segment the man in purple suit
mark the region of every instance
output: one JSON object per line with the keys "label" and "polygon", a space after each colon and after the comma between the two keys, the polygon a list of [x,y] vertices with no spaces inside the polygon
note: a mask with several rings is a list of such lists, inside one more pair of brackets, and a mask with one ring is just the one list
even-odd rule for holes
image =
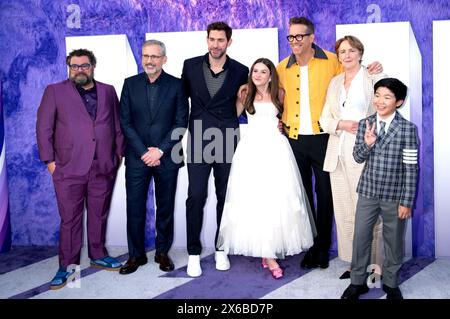
{"label": "man in purple suit", "polygon": [[37,123],[36,130],[40,159],[46,163],[53,180],[61,220],[59,248],[59,269],[50,284],[50,289],[60,289],[75,276],[74,272],[66,267],[80,263],[80,253],[82,244],[83,212],[86,203],[87,210],[88,254],[91,261],[91,266],[118,271],[122,265],[115,259],[109,256],[105,246],[106,225],[116,174],[124,152],[124,141],[119,122],[119,102],[115,91],[112,86],[94,80],[94,71],[97,60],[91,51],[84,49],[79,49],[71,52],[66,60],[69,70],[69,79],[58,83],[49,85],[45,90],[37,115]]}

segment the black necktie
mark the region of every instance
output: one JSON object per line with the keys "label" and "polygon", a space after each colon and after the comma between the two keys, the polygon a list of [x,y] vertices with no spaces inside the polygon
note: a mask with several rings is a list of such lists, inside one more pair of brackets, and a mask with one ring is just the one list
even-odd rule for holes
{"label": "black necktie", "polygon": [[384,138],[385,134],[385,127],[386,123],[384,121],[380,121],[379,123],[380,125],[380,129],[378,135],[378,140],[380,140],[380,141]]}

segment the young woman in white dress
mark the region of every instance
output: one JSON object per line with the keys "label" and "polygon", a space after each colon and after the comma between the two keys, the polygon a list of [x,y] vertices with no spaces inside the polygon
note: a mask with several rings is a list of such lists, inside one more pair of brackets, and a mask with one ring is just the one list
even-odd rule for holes
{"label": "young woman in white dress", "polygon": [[239,91],[237,105],[238,116],[245,110],[248,120],[247,126],[234,155],[228,183],[227,192],[218,240],[218,249],[223,250],[228,254],[262,257],[262,266],[270,271],[273,277],[277,279],[283,277],[283,271],[276,259],[297,254],[312,247],[315,229],[308,200],[303,187],[300,174],[290,146],[285,136],[281,134],[278,128],[279,118],[283,110],[281,104],[283,92],[279,90],[277,73],[274,64],[268,59],[260,58],[252,65],[248,83]]}

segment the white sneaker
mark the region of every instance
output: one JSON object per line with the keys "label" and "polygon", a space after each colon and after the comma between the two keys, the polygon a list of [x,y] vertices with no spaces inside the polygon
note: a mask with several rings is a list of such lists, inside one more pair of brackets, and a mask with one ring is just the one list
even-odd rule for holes
{"label": "white sneaker", "polygon": [[230,264],[229,259],[227,255],[224,251],[216,251],[215,253],[216,269],[218,270],[225,271],[230,269]]}
{"label": "white sneaker", "polygon": [[199,277],[202,273],[202,271],[200,263],[200,255],[189,255],[187,269],[187,275],[191,277]]}

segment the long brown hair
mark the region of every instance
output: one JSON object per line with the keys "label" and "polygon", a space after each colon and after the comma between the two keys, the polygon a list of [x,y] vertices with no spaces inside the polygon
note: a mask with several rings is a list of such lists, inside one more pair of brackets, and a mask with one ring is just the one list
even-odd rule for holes
{"label": "long brown hair", "polygon": [[280,117],[283,111],[283,107],[280,101],[279,96],[279,80],[277,72],[275,67],[273,63],[269,59],[265,58],[259,58],[252,65],[248,79],[248,88],[247,95],[244,102],[244,107],[246,111],[250,114],[255,114],[255,109],[253,104],[255,99],[257,89],[255,85],[252,80],[252,75],[254,67],[257,63],[262,63],[267,66],[270,72],[270,78],[268,88],[270,92],[272,102],[275,105],[279,112],[278,117]]}

